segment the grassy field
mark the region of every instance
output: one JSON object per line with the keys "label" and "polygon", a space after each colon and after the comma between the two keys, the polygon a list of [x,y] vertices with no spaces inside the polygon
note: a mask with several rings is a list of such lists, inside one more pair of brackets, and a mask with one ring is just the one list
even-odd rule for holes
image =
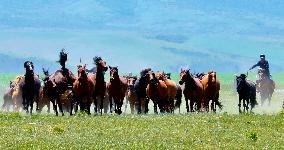
{"label": "grassy field", "polygon": [[[281,109],[284,92],[284,74],[275,74],[273,77],[277,84],[277,89],[274,95],[271,106],[266,105],[257,107],[252,114],[238,114],[237,101],[237,96],[233,89],[233,74],[227,74],[225,75],[218,75],[222,82],[221,99],[224,106],[224,110],[220,110],[215,114],[210,113],[190,114],[186,114],[185,111],[184,101],[182,107],[181,114],[174,114],[156,115],[152,114],[146,115],[129,115],[129,109],[127,113],[120,116],[112,115],[96,116],[94,115],[88,116],[81,114],[75,116],[55,117],[54,114],[44,114],[30,116],[20,113],[0,113],[0,149],[284,149],[284,113]],[[0,74],[0,95],[10,82],[16,75],[14,74]],[[249,78],[255,81],[255,75],[250,75]],[[178,80],[178,75],[174,75],[174,80]]]}

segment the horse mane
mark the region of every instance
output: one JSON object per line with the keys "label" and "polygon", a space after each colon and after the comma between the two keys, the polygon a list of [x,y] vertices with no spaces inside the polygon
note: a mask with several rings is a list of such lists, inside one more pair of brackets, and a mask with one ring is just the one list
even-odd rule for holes
{"label": "horse mane", "polygon": [[96,56],[93,58],[94,64],[98,65],[99,61],[103,60],[102,59],[101,57],[97,56]]}
{"label": "horse mane", "polygon": [[194,81],[194,76],[188,71],[185,73],[187,74],[187,78],[185,79],[187,79],[189,84],[187,85],[189,89],[194,90],[195,90],[197,86],[195,80]]}

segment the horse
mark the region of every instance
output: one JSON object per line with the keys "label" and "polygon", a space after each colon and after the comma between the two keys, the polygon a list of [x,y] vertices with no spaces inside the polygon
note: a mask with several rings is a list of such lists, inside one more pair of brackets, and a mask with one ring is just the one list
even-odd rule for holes
{"label": "horse", "polygon": [[15,80],[13,81],[12,85],[14,89],[13,93],[12,94],[13,110],[13,111],[17,112],[20,111],[21,108],[23,108],[23,104],[22,93],[20,86],[21,81],[24,79],[24,76],[17,76]]}
{"label": "horse", "polygon": [[88,76],[95,84],[94,93],[93,91],[94,106],[95,104],[94,110],[96,114],[98,111],[99,110],[102,116],[102,109],[109,109],[105,107],[105,99],[107,95],[105,78],[104,77],[105,72],[109,69],[108,68],[105,61],[100,57],[97,56],[93,58],[94,63],[96,66],[96,73],[94,74],[95,73],[88,74]]}
{"label": "horse", "polygon": [[[180,107],[182,103],[182,89],[180,85],[176,83],[177,91],[175,99],[175,109],[179,109],[179,114],[180,112]],[[171,80],[171,73],[165,73],[165,77],[170,80]]]}
{"label": "horse", "polygon": [[142,112],[146,114],[148,111],[148,102],[149,102],[147,98],[146,90],[148,83],[149,76],[151,71],[151,68],[149,68],[142,70],[140,73],[140,78],[137,79],[134,85],[135,93],[137,97],[137,101],[136,105],[137,113],[139,114],[143,113]]}
{"label": "horse", "polygon": [[202,78],[201,83],[203,84],[204,90],[204,104],[207,111],[209,111],[209,103],[211,99],[211,110],[214,112],[216,112],[216,106],[217,104],[219,108],[222,109],[222,105],[219,100],[220,82],[218,78],[217,77],[217,73],[214,71],[208,71],[208,73],[203,77]]}
{"label": "horse", "polygon": [[115,112],[115,113],[120,114],[122,113],[121,107],[122,107],[125,94],[127,90],[128,85],[127,84],[127,79],[123,77],[119,76],[118,69],[118,67],[113,67],[109,66],[110,72],[110,79],[109,83],[107,87],[109,97],[110,107],[110,111],[112,114],[112,100],[114,100]]}
{"label": "horse", "polygon": [[[193,109],[194,103],[197,107],[198,112],[201,108],[201,104],[203,99],[204,89],[203,91],[203,86],[200,80],[199,79],[194,77],[189,71],[190,70],[185,70],[181,69],[180,75],[180,79],[179,84],[181,85],[185,84],[183,93],[185,98],[186,104],[186,106],[187,112],[192,111],[190,112],[194,112],[194,107]],[[188,100],[190,100],[190,109],[189,107]]]}
{"label": "horse", "polygon": [[13,105],[12,98],[12,97],[14,90],[14,86],[12,81],[10,81],[10,85],[9,87],[5,92],[3,96],[4,103],[3,104],[1,108],[3,112],[4,109],[5,111],[9,111],[10,107],[11,106]]}
{"label": "horse", "polygon": [[249,105],[251,106],[251,110],[257,105],[256,96],[256,85],[253,81],[247,80],[246,81],[247,76],[244,74],[239,75],[241,76],[236,76],[236,78],[237,88],[236,88],[239,95],[239,103],[238,105],[240,114],[242,112],[241,109],[241,102],[243,99],[243,112],[247,111],[248,113]]}
{"label": "horse", "polygon": [[[62,95],[64,95],[67,93],[73,95],[70,91],[72,92],[72,87],[70,87],[68,83],[71,82],[75,81],[75,77],[73,73],[70,70],[69,73],[69,77],[71,81],[68,81],[68,79],[65,74],[63,70],[57,70],[56,72],[49,76],[45,83],[44,88],[46,89],[46,93],[51,102],[52,102],[54,111],[57,117],[58,115],[57,105],[59,108],[60,113],[61,111],[62,116],[64,116],[63,105],[64,104],[69,104],[71,105],[67,107],[70,107],[70,115],[74,115],[72,113],[74,103],[74,99],[61,99],[62,97]],[[67,100],[72,100],[69,102],[64,102],[64,103],[62,102]]]}
{"label": "horse", "polygon": [[86,70],[86,65],[83,66],[79,65],[78,66],[78,77],[75,81],[73,85],[73,88],[74,94],[80,106],[80,110],[83,111],[84,111],[89,114],[91,114],[90,112],[90,108],[93,101],[93,98],[92,98],[95,87],[95,84],[93,80],[87,75]]}
{"label": "horse", "polygon": [[159,108],[161,113],[167,112],[171,112],[168,109],[169,104],[168,103],[168,88],[165,82],[161,80],[159,80],[155,73],[152,72],[148,77],[148,84],[146,90],[147,96],[153,101],[154,105],[154,113],[158,113],[157,109],[157,105]]}
{"label": "horse", "polygon": [[43,67],[42,69],[45,76],[42,80],[44,84],[42,88],[41,86],[40,92],[40,96],[38,104],[38,113],[41,113],[42,110],[46,105],[48,109],[47,112],[50,113],[50,100],[47,94],[47,93],[46,89],[45,84],[47,80],[50,75],[49,76],[49,71],[44,69]]}
{"label": "horse", "polygon": [[[135,92],[134,85],[137,79],[137,77],[136,76],[132,77],[133,76],[128,76],[127,79],[128,89],[126,95],[126,103],[128,103],[129,101],[131,112],[131,114],[134,114],[135,110],[135,103],[137,100],[137,96]],[[127,105],[128,104],[124,105],[127,106]],[[125,109],[126,111],[126,106]]]}
{"label": "horse", "polygon": [[272,96],[274,92],[275,88],[275,82],[268,77],[265,73],[265,70],[261,69],[259,69],[259,80],[257,82],[257,92],[261,93],[260,94],[261,100],[261,105],[263,105],[265,100],[268,99],[269,104],[270,106]]}
{"label": "horse", "polygon": [[176,83],[173,81],[167,78],[168,77],[166,76],[170,76],[169,72],[168,75],[167,75],[163,72],[157,72],[157,75],[158,79],[164,81],[165,85],[166,83],[167,88],[167,92],[168,98],[166,103],[166,107],[165,108],[167,112],[172,112],[173,114],[175,107],[175,101],[177,93],[178,88]]}
{"label": "horse", "polygon": [[[38,76],[34,74],[34,66],[32,62],[31,61],[27,61],[24,63],[24,67],[26,70],[25,77],[20,82],[20,88],[22,93],[22,97],[24,109],[28,115],[29,112],[31,116],[32,114],[34,101],[36,102],[37,106],[37,111],[38,109],[38,104],[39,96],[41,85],[41,83]],[[29,109],[30,107],[30,111]]]}

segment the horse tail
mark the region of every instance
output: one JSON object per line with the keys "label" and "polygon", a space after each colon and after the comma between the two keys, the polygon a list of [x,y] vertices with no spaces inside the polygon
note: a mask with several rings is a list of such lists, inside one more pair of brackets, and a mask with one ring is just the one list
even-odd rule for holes
{"label": "horse tail", "polygon": [[176,99],[175,104],[175,108],[177,108],[175,109],[180,108],[182,101],[182,89],[179,87],[177,90]]}

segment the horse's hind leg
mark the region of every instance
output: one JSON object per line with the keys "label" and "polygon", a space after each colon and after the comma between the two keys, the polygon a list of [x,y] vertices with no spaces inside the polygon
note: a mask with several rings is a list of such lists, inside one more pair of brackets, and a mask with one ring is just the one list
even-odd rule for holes
{"label": "horse's hind leg", "polygon": [[239,113],[242,113],[241,108],[241,100],[243,99],[239,98],[239,104],[238,105],[239,109]]}

